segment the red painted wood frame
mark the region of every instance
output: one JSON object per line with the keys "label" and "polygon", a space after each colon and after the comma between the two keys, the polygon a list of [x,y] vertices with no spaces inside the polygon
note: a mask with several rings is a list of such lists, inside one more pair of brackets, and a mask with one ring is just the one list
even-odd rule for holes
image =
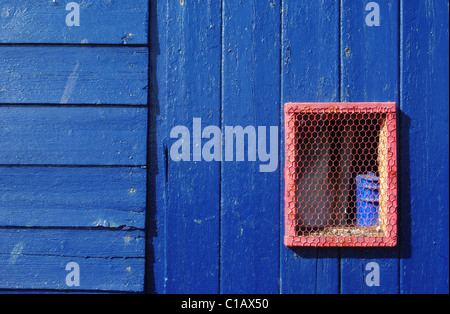
{"label": "red painted wood frame", "polygon": [[397,132],[396,103],[391,102],[373,103],[287,103],[284,108],[285,120],[285,230],[284,244],[287,246],[340,247],[391,247],[397,244]]}

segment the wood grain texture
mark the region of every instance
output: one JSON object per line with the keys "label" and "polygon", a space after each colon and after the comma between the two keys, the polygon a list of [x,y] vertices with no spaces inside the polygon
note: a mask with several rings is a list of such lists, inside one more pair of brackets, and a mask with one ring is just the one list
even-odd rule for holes
{"label": "wood grain texture", "polygon": [[[380,10],[380,26],[368,26],[364,20],[370,11],[366,11],[366,2],[358,2],[343,0],[341,6],[341,101],[345,102],[382,101],[398,102],[399,80],[399,1],[391,1],[387,3],[379,2]],[[398,293],[399,289],[398,280],[398,264],[399,252],[398,248],[385,248],[349,249],[343,248],[340,262],[341,282],[341,293]],[[380,286],[367,286],[365,280],[368,273],[365,268],[369,262],[377,262],[380,268]]]}
{"label": "wood grain texture", "polygon": [[[157,9],[162,16],[157,16],[157,26],[160,33],[161,64],[155,71],[159,86],[153,88],[151,95],[153,110],[160,110],[156,127],[158,169],[153,169],[152,173],[158,172],[155,182],[159,206],[156,210],[156,236],[153,240],[155,247],[155,275],[160,276],[155,284],[156,292],[163,293],[218,293],[219,279],[219,162],[193,161],[193,118],[201,118],[202,127],[210,125],[220,126],[220,22],[220,1],[162,1],[157,4]],[[170,155],[171,146],[176,140],[169,137],[171,130],[178,125],[187,127],[190,131],[190,161],[175,162]]]}
{"label": "wood grain texture", "polygon": [[[0,288],[10,292],[88,292],[204,293],[449,293],[448,244],[449,217],[448,56],[448,0],[409,1],[405,0],[380,1],[381,26],[367,27],[365,5],[373,1],[275,0],[232,1],[228,0],[81,1],[81,26],[68,27],[65,23],[67,0],[29,1],[0,1]],[[218,126],[283,126],[283,104],[287,102],[333,102],[337,101],[399,101],[399,247],[392,249],[288,248],[283,245],[284,133],[280,127],[279,168],[273,173],[259,173],[260,161],[193,161],[193,118],[201,118],[202,126]],[[175,162],[170,155],[172,127],[183,125],[191,131],[190,161]],[[66,287],[66,264],[74,261],[80,265],[81,287]],[[380,287],[369,287],[365,284],[366,264],[373,261],[380,265]]]}
{"label": "wood grain texture", "polygon": [[[339,100],[339,3],[313,0],[309,1],[283,0],[282,37],[282,104],[289,102],[335,102]],[[339,269],[338,250],[333,248],[328,249],[300,248],[295,249],[287,248],[281,243],[280,271],[281,293],[291,294],[316,293],[339,293]],[[284,149],[280,151],[281,157],[281,165],[284,165]],[[280,193],[284,193],[284,179],[282,177]],[[280,242],[284,235],[284,228],[282,228]],[[284,141],[280,141],[280,147],[284,147]],[[282,200],[281,208],[284,212],[284,204]],[[284,225],[283,214],[280,224]],[[281,125],[285,125],[283,120]]]}
{"label": "wood grain texture", "polygon": [[1,106],[0,111],[0,164],[27,165],[146,165],[147,108],[76,107]]}
{"label": "wood grain texture", "polygon": [[[260,165],[269,163],[260,161],[257,156],[255,161],[250,161],[248,156],[250,140],[248,135],[244,143],[239,143],[236,136],[234,140],[233,161],[223,161],[221,168],[221,293],[278,293],[279,289],[279,212],[279,179],[278,158],[273,172],[260,172]],[[223,14],[223,48],[222,97],[222,132],[226,132],[227,126],[253,127],[257,134],[255,141],[260,136],[258,126],[264,126],[268,144],[270,136],[270,126],[279,127],[280,49],[280,6],[276,2],[255,0],[240,3],[235,1],[224,1]],[[244,144],[244,161],[238,163],[236,153],[240,144]],[[269,145],[265,143],[268,152]]]}
{"label": "wood grain texture", "polygon": [[0,2],[0,43],[35,43],[106,44],[147,44],[148,2],[144,0],[132,1],[113,1],[109,0],[93,1],[74,1],[80,5],[80,25],[69,27],[66,23],[66,17],[71,11],[65,9],[70,0],[55,0],[26,2],[18,0],[9,0]]}
{"label": "wood grain texture", "polygon": [[[125,232],[121,231],[95,230],[77,230],[69,229],[65,230],[45,229],[0,229],[0,266],[2,270],[0,274],[0,288],[15,289],[57,289],[139,291],[143,290],[144,260],[144,249],[145,237],[142,231]],[[66,282],[66,276],[70,273],[64,269],[69,262],[77,262],[80,268],[80,287],[67,287]]]}
{"label": "wood grain texture", "polygon": [[[100,291],[143,292],[145,279],[147,176],[147,145],[148,47],[124,47],[111,45],[147,44],[149,1],[118,2],[114,1],[80,1],[80,26],[68,27],[65,22],[67,1],[58,0],[25,3],[13,0],[0,3],[0,166],[0,289],[27,291]],[[79,287],[67,287],[65,280],[67,273],[65,267],[70,261],[80,264],[81,283]]]}
{"label": "wood grain texture", "polygon": [[401,230],[400,293],[449,293],[449,189],[449,89],[449,1],[403,1],[401,3],[402,33],[401,96],[400,165],[401,176],[400,180]]}
{"label": "wood grain texture", "polygon": [[145,105],[147,100],[148,54],[148,48],[112,47],[76,47],[66,46],[62,47],[8,46],[0,46],[0,54],[2,62],[0,64],[0,103],[41,104],[98,104]]}
{"label": "wood grain texture", "polygon": [[51,227],[99,227],[123,229],[137,228],[145,229],[146,184],[146,169],[140,168],[106,168],[42,167],[0,167],[0,226]]}

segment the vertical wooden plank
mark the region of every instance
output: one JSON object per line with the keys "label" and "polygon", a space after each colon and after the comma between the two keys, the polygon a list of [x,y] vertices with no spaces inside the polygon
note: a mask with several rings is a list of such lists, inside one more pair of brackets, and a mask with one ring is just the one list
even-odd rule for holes
{"label": "vertical wooden plank", "polygon": [[[306,1],[288,0],[283,0],[282,39],[282,103],[291,102],[335,102],[339,100],[339,3],[334,1],[322,1],[310,0]],[[339,292],[338,250],[334,248],[323,248],[319,249],[309,248],[290,249],[281,245],[280,269],[281,293],[335,293]],[[282,177],[280,193],[284,193],[284,183]],[[281,165],[284,166],[284,155],[281,151]],[[281,202],[282,216],[285,203]],[[280,146],[284,147],[283,140]]]}
{"label": "vertical wooden plank", "polygon": [[449,268],[448,264],[449,254],[449,194],[448,190],[449,176],[448,158],[449,154],[449,89],[449,0],[403,1],[401,3],[402,28],[401,105],[401,128],[400,133],[401,173],[400,184],[402,188],[400,201],[402,212],[401,236],[400,289],[401,293],[449,293]]}
{"label": "vertical wooden plank", "polygon": [[[221,266],[220,289],[221,293],[278,293],[279,257],[279,192],[278,145],[280,70],[280,1],[263,0],[241,1],[223,1],[223,23],[222,124],[225,139],[221,175]],[[241,144],[229,131],[238,126],[251,131],[255,137],[248,136]],[[262,162],[255,149],[261,149],[262,142],[255,143],[261,135],[266,135],[265,152],[270,152],[271,160]],[[239,162],[236,153],[244,144],[244,160]],[[234,150],[230,151],[226,141],[231,138]],[[255,154],[255,161],[248,160],[252,150]],[[273,166],[265,170],[261,170],[270,162]],[[274,135],[271,139],[270,132]]]}
{"label": "vertical wooden plank", "polygon": [[[166,23],[164,36],[165,74],[161,78],[166,85],[159,93],[161,100],[160,115],[164,122],[157,127],[163,127],[158,133],[165,144],[162,152],[164,156],[164,177],[158,176],[159,181],[164,179],[166,203],[164,218],[158,215],[158,219],[164,219],[164,225],[165,249],[164,257],[165,277],[164,289],[166,293],[218,293],[219,253],[219,176],[220,164],[216,162],[207,162],[197,158],[196,152],[200,145],[194,145],[193,138],[199,136],[193,129],[194,118],[202,119],[200,129],[209,125],[220,126],[220,80],[221,6],[219,1],[187,1],[166,1],[165,6],[157,4],[166,13],[161,23]],[[189,151],[183,151],[189,156],[187,161],[176,161],[172,147],[182,136],[176,132],[177,125],[188,131]],[[175,138],[169,138],[172,131]]]}
{"label": "vertical wooden plank", "polygon": [[[366,6],[370,1],[358,1],[342,0],[341,5],[341,93],[341,101],[348,102],[393,101],[398,103],[399,77],[399,4],[398,0],[374,2],[366,8]],[[365,249],[342,249],[341,268],[341,293],[398,293],[398,248],[370,248]],[[368,286],[365,280],[370,271],[366,271],[366,265],[370,262],[376,262],[380,268],[380,286]],[[378,27],[377,18],[375,4],[380,7],[379,14],[380,22]]]}

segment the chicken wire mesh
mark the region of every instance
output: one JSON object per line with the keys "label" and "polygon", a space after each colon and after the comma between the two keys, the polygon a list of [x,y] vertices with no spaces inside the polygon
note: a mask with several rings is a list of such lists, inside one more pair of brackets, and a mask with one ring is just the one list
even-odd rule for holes
{"label": "chicken wire mesh", "polygon": [[290,103],[285,106],[285,245],[290,246],[396,246],[397,236],[397,167],[396,144],[396,103]]}

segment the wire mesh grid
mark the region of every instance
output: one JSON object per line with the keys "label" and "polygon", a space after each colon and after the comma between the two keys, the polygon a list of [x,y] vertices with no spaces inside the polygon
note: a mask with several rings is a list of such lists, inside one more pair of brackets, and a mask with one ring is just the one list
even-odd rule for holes
{"label": "wire mesh grid", "polygon": [[285,245],[290,246],[395,246],[397,239],[397,167],[396,144],[396,103],[290,103],[285,106]]}

